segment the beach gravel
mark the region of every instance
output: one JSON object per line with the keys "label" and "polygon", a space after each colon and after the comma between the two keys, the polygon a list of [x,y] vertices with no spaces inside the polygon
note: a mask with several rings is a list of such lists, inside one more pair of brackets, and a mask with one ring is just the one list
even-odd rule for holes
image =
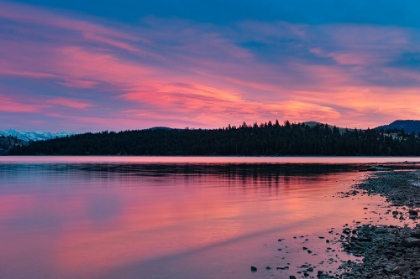
{"label": "beach gravel", "polygon": [[[357,262],[349,261],[341,265],[340,269],[345,270],[340,277],[345,278],[355,278],[366,279],[364,278],[420,279],[420,223],[413,226],[361,225],[343,232],[342,245],[346,252],[363,258],[363,262]],[[414,225],[418,217],[418,211],[420,204],[419,171],[412,171],[396,172],[389,171],[385,172],[378,172],[370,175],[367,179],[353,186],[353,190],[345,195],[354,195],[359,193],[371,195],[378,194],[385,197],[388,202],[393,206],[401,207],[401,209],[392,211],[392,216],[401,220],[408,218],[412,219]]]}

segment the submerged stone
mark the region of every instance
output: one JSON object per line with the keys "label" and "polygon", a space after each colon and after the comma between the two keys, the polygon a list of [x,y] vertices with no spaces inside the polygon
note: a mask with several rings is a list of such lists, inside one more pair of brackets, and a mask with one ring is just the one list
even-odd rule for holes
{"label": "submerged stone", "polygon": [[402,246],[409,247],[420,247],[420,239],[413,237],[407,237],[409,238],[405,238],[402,243],[404,245]]}

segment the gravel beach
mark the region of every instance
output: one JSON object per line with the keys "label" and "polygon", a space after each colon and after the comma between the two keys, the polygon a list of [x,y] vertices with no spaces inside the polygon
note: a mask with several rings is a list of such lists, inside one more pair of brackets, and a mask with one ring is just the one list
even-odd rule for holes
{"label": "gravel beach", "polygon": [[363,257],[363,261],[359,263],[350,261],[343,264],[340,268],[346,272],[336,276],[343,278],[402,278],[406,279],[413,278],[420,279],[420,224],[417,224],[418,212],[420,205],[420,171],[388,171],[372,173],[367,179],[353,186],[352,190],[343,194],[346,198],[358,195],[371,195],[378,194],[385,197],[390,204],[387,213],[391,217],[402,221],[410,219],[410,225],[395,226],[379,225],[363,225],[345,228],[337,238],[341,241],[345,251],[356,256]]}

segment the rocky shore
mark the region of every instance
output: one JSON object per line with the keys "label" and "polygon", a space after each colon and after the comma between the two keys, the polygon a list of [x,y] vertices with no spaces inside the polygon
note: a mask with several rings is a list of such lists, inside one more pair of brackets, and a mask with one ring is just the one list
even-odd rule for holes
{"label": "rocky shore", "polygon": [[[382,170],[369,173],[360,181],[355,183],[349,191],[340,193],[332,197],[371,200],[365,196],[381,195],[386,201],[372,197],[376,201],[380,200],[379,204],[367,204],[362,209],[365,213],[352,221],[339,227],[331,228],[323,233],[316,235],[312,233],[294,236],[290,239],[278,238],[278,251],[285,252],[280,259],[284,260],[287,253],[294,251],[295,256],[305,254],[315,258],[301,257],[300,261],[289,262],[272,266],[266,266],[263,270],[271,271],[268,278],[287,278],[291,279],[306,278],[379,279],[383,278],[396,279],[420,279],[420,170],[411,169],[402,171]],[[262,271],[255,266],[251,266],[251,272],[256,273]],[[282,277],[277,277],[279,272],[283,272]],[[289,245],[295,248],[289,250]]]}
{"label": "rocky shore", "polygon": [[363,261],[358,263],[351,261],[342,264],[340,268],[345,271],[338,277],[345,278],[367,278],[420,279],[420,224],[416,224],[420,205],[420,171],[391,172],[376,172],[359,184],[353,185],[354,189],[343,195],[347,197],[363,194],[371,195],[376,194],[384,196],[391,206],[397,206],[393,210],[389,209],[386,214],[402,221],[410,219],[410,226],[406,224],[401,226],[373,225],[359,225],[355,227],[345,227],[341,234],[336,237],[341,241],[345,251],[354,255],[363,257]]}
{"label": "rocky shore", "polygon": [[377,194],[384,196],[388,202],[395,206],[407,206],[411,208],[420,207],[420,171],[400,171],[396,172],[392,171],[388,171],[384,172],[378,172],[374,173],[361,183],[354,185],[354,188],[365,191],[368,195]]}
{"label": "rocky shore", "polygon": [[391,278],[395,279],[399,278],[403,279],[413,278],[417,279],[420,278],[420,226],[414,228],[390,226],[374,226],[366,225],[358,228],[342,243],[347,252],[364,257],[362,263],[348,262],[340,267],[349,271],[342,274],[342,278]]}

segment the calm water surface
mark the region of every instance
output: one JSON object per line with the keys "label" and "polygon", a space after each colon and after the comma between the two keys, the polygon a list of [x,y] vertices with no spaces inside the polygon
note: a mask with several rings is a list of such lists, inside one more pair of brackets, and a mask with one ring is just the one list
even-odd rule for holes
{"label": "calm water surface", "polygon": [[[322,270],[336,267],[340,260],[353,259],[340,251],[339,243],[327,245],[337,251],[326,253],[327,243],[317,236],[329,237],[328,231],[334,227],[338,232],[345,223],[356,221],[380,223],[391,223],[397,220],[381,220],[370,211],[384,212],[381,197],[338,198],[337,192],[346,191],[351,184],[367,175],[357,171],[361,163],[418,162],[419,158],[349,158],[295,157],[291,158],[197,157],[0,157],[0,278],[194,278],[282,278],[299,270],[297,266],[307,262],[315,265],[330,258],[339,261],[323,264]],[[314,253],[309,254],[301,250],[302,245],[309,247]],[[250,273],[250,265],[258,266],[258,272]],[[289,266],[289,270],[276,270],[276,266]],[[271,266],[273,270],[265,270],[265,266]]]}

